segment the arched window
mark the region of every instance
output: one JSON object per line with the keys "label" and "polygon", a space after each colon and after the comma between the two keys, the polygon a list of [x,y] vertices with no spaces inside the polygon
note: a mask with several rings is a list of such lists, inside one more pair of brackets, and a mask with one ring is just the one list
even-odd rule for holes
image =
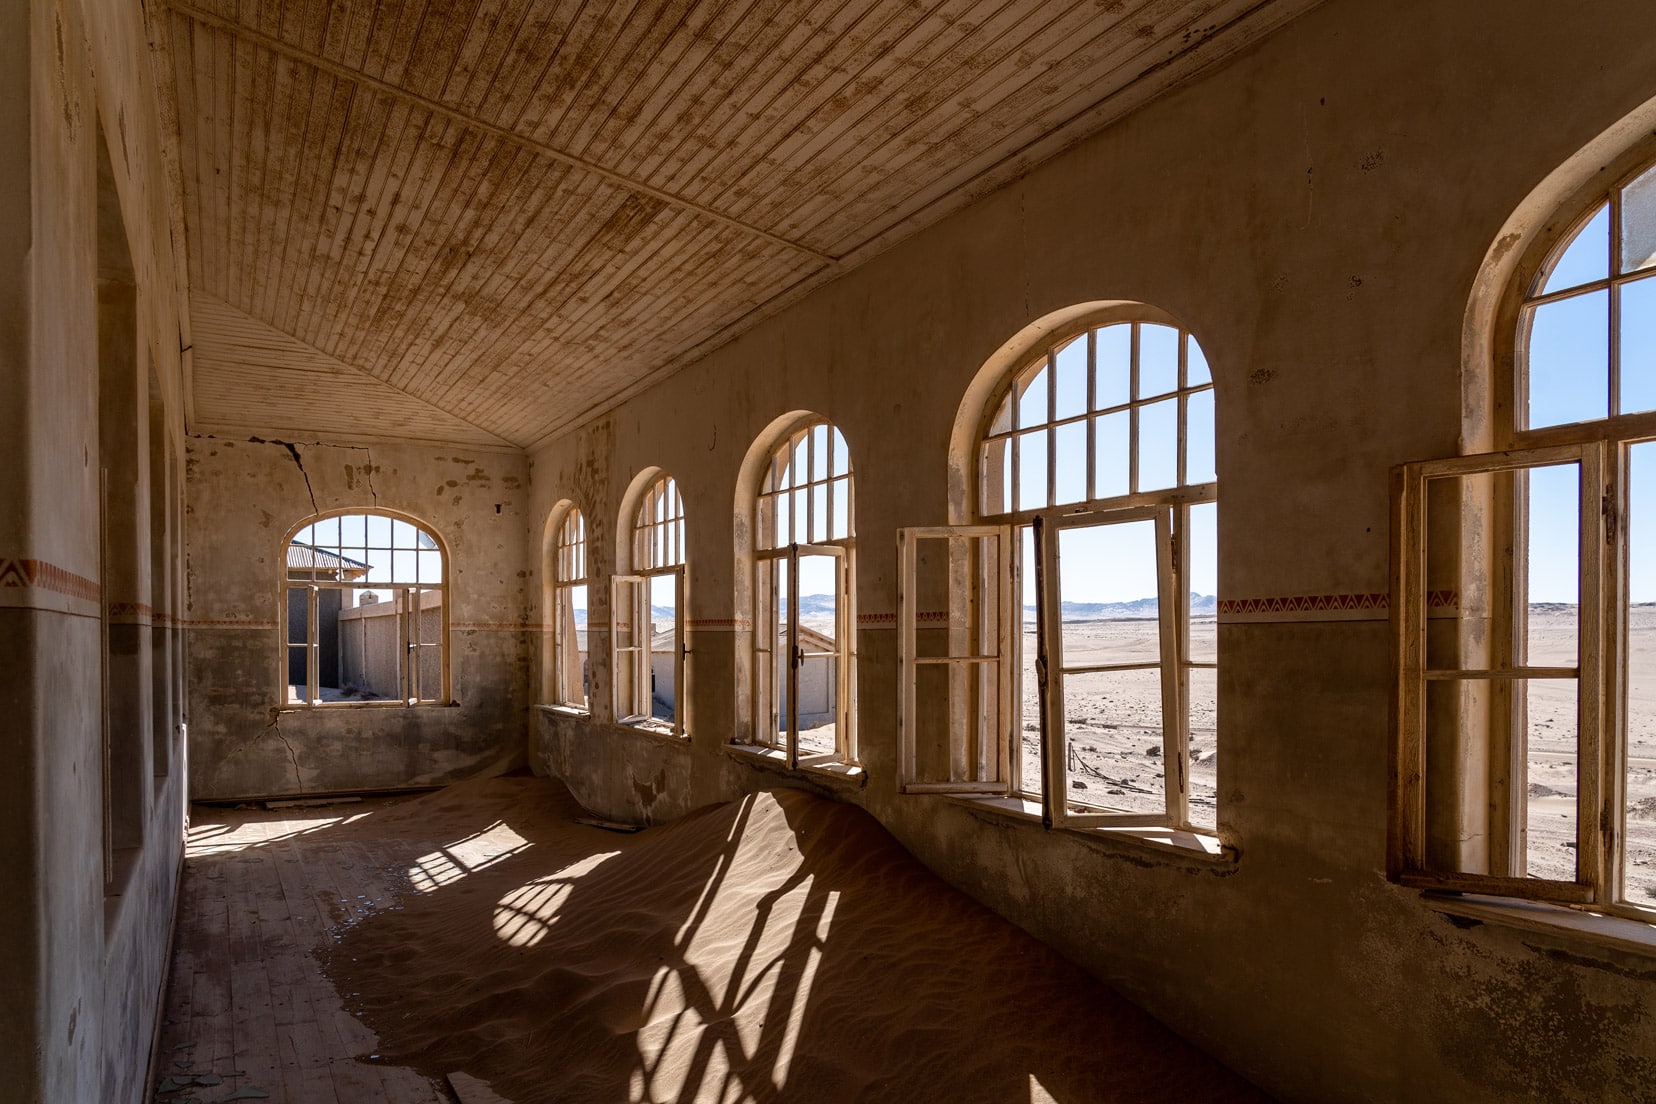
{"label": "arched window", "polygon": [[1390,872],[1406,884],[1535,898],[1656,921],[1656,617],[1656,379],[1656,171],[1645,162],[1578,193],[1517,252],[1499,301],[1481,305],[1497,393],[1494,452],[1405,465],[1400,471],[1398,498],[1398,737]]}
{"label": "arched window", "polygon": [[849,451],[839,430],[822,418],[807,415],[782,430],[758,481],[754,517],[755,616],[753,682],[756,743],[785,751],[791,765],[831,762],[856,763],[856,742],[852,727],[853,651],[854,496]]}
{"label": "arched window", "polygon": [[589,573],[586,528],[580,508],[566,501],[554,509],[547,523],[551,538],[548,544],[546,571],[547,586],[546,595],[550,635],[543,685],[543,697],[548,703],[583,710],[589,709],[587,627]]}
{"label": "arched window", "polygon": [[1005,794],[1040,803],[1045,818],[1058,825],[1153,825],[1212,831],[1216,828],[1215,779],[1217,764],[1216,501],[1213,382],[1200,345],[1177,321],[1149,307],[1121,304],[1048,335],[1003,377],[979,415],[970,506],[978,524],[903,531],[901,622],[905,687],[903,773],[907,790]]}
{"label": "arched window", "polygon": [[638,476],[623,506],[618,571],[612,581],[611,651],[615,718],[620,722],[672,729],[675,735],[684,735],[686,546],[685,513],[675,479],[654,469]]}
{"label": "arched window", "polygon": [[291,706],[446,703],[449,699],[447,558],[443,544],[434,532],[411,518],[379,511],[330,513],[301,523],[287,538],[284,561],[284,647],[280,666],[284,701]]}

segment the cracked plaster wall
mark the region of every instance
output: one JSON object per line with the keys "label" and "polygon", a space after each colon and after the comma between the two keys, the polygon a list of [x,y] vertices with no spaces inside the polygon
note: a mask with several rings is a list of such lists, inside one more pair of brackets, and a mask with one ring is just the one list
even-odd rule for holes
{"label": "cracked plaster wall", "polygon": [[[364,447],[196,437],[188,442],[188,510],[193,522],[188,561],[189,679],[192,797],[215,799],[430,786],[507,770],[521,764],[532,645],[526,547],[526,459],[514,453],[382,444]],[[377,507],[401,511],[430,525],[449,546],[450,656],[454,706],[281,708],[278,701],[286,667],[281,643],[286,533],[315,512]]]}

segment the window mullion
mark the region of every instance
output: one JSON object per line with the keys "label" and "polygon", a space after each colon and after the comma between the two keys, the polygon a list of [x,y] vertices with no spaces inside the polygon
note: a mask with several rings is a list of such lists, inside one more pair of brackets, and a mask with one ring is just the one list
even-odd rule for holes
{"label": "window mullion", "polygon": [[321,704],[319,681],[320,676],[318,631],[319,619],[319,588],[314,584],[307,589],[306,675],[307,681],[307,699],[311,705]]}
{"label": "window mullion", "polygon": [[1059,585],[1059,558],[1057,534],[1045,516],[1037,515],[1032,521],[1037,593],[1037,645],[1036,674],[1041,735],[1041,752],[1043,823],[1048,827],[1063,823],[1067,811],[1063,789],[1065,773],[1061,619],[1061,595]]}
{"label": "window mullion", "polygon": [[1178,582],[1175,570],[1174,534],[1171,522],[1172,509],[1159,511],[1155,521],[1158,594],[1159,643],[1164,754],[1164,798],[1169,823],[1180,826],[1188,825],[1187,800],[1189,763],[1187,730],[1183,706],[1185,675],[1181,662],[1179,608],[1175,588]]}
{"label": "window mullion", "polygon": [[1584,448],[1580,467],[1580,559],[1577,696],[1579,744],[1578,748],[1577,877],[1594,885],[1594,899],[1608,903],[1612,887],[1605,881],[1607,867],[1602,826],[1608,822],[1604,798],[1614,796],[1615,786],[1606,784],[1606,751],[1613,741],[1606,739],[1603,657],[1601,646],[1605,589],[1604,578],[1607,488],[1604,477],[1604,446],[1600,444]]}

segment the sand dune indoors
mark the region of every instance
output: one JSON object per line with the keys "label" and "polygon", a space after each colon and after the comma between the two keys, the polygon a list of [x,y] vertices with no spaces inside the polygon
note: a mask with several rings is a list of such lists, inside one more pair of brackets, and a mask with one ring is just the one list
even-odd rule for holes
{"label": "sand dune indoors", "polygon": [[[579,809],[560,783],[513,777],[462,785],[385,808],[326,833],[333,843],[358,837],[408,875],[397,900],[335,930],[324,967],[347,1003],[380,1038],[380,1060],[436,1074],[463,1069],[519,1104],[535,1101],[1251,1101],[1265,1098],[1050,949],[932,876],[866,813],[798,791],[763,792],[630,837],[578,824]],[[392,840],[423,841],[398,860]]]}

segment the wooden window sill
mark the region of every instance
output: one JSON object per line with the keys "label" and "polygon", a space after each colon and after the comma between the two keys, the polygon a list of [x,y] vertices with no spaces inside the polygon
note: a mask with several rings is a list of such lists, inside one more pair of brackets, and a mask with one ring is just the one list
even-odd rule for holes
{"label": "wooden window sill", "polygon": [[1547,903],[1487,895],[1424,892],[1421,900],[1430,908],[1460,922],[1485,923],[1543,936],[1563,946],[1578,949],[1584,943],[1607,949],[1656,958],[1656,925],[1639,920],[1602,914]]}
{"label": "wooden window sill", "polygon": [[785,776],[805,778],[845,790],[863,789],[867,782],[867,772],[862,766],[834,761],[802,763],[796,768],[788,766],[788,757],[786,751],[750,744],[728,743],[723,745],[726,752],[739,760]]}
{"label": "wooden window sill", "polygon": [[[1168,827],[1118,827],[1090,825],[1085,827],[1057,829],[1110,851],[1126,850],[1149,851],[1159,855],[1183,858],[1207,867],[1232,869],[1239,861],[1239,851],[1209,834]],[[1040,827],[1042,823],[1042,811],[1039,803],[1022,798],[987,795],[942,794],[947,799],[992,817]]]}

